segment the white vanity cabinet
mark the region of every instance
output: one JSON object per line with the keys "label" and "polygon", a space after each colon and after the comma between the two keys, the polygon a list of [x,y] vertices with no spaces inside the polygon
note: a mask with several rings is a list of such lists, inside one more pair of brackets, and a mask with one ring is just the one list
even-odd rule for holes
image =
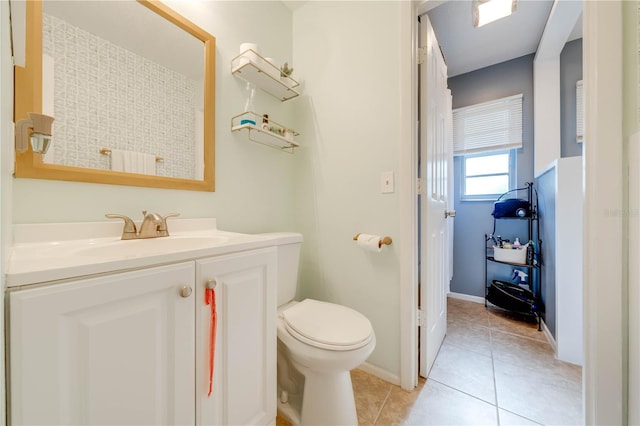
{"label": "white vanity cabinet", "polygon": [[[277,294],[276,269],[277,261],[275,248],[265,249],[196,261],[196,273],[199,290],[196,295],[197,311],[197,345],[196,360],[199,372],[196,381],[196,425],[241,425],[272,424],[276,416],[276,326]],[[211,311],[204,301],[204,289],[208,283],[215,283],[218,316],[213,389],[212,395],[208,398],[209,340]]]}
{"label": "white vanity cabinet", "polygon": [[[9,424],[78,424],[179,425],[274,424],[276,414],[276,249],[271,247],[200,259],[60,283],[12,289],[9,293]],[[213,394],[208,398],[210,308],[204,301],[206,282],[215,279],[218,319]]]}
{"label": "white vanity cabinet", "polygon": [[182,287],[193,286],[195,262],[177,264],[10,292],[10,393],[10,424],[70,425],[75,424],[194,424],[194,333],[195,295],[181,296]]}

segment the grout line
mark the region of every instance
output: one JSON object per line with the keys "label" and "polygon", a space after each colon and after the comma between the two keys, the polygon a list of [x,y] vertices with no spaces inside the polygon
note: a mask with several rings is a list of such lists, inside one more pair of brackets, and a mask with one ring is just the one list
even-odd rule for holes
{"label": "grout line", "polygon": [[481,352],[477,350],[472,349],[468,347],[463,346],[453,343],[449,341],[450,342],[445,342],[449,345],[455,348],[473,353],[477,355],[483,356],[489,358],[491,357],[491,354],[487,354],[486,352]]}
{"label": "grout line", "polygon": [[466,395],[486,404],[496,407],[496,404],[491,403],[476,396],[447,384],[435,379],[428,378],[427,381],[430,381],[435,382],[450,389],[460,393]]}
{"label": "grout line", "polygon": [[389,399],[393,388],[391,387],[394,385],[390,386],[386,396],[382,403],[378,412],[374,418],[372,423],[374,426],[377,422],[384,408],[384,407]]}
{"label": "grout line", "polygon": [[543,340],[535,339],[531,337],[520,334],[515,333],[501,330],[495,328],[489,327],[491,331],[499,332],[500,333],[509,335],[526,339],[539,343],[551,345],[548,340]]}
{"label": "grout line", "polygon": [[504,411],[509,413],[527,420],[536,424],[536,425],[540,425],[542,426],[542,423],[539,423],[539,422],[529,418],[517,413],[513,412],[513,411],[502,408],[500,408]]}
{"label": "grout line", "polygon": [[[471,320],[463,319],[456,319],[455,321],[462,323],[464,323],[464,325],[472,325],[475,327],[486,328],[490,329],[491,327],[487,321],[487,325],[485,325],[479,324]],[[447,315],[449,315],[449,312],[447,312]]]}

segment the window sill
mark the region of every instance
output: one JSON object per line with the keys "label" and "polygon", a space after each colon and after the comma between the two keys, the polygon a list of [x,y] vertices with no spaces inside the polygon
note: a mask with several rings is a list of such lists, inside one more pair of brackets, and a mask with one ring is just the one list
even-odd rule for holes
{"label": "window sill", "polygon": [[461,197],[459,201],[462,202],[487,202],[485,203],[491,202],[493,203],[497,201],[499,195],[495,195],[497,196],[484,196],[476,198],[462,197]]}

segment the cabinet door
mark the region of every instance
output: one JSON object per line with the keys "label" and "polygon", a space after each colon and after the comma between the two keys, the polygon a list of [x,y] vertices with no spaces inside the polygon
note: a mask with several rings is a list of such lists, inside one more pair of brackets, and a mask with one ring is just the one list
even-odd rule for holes
{"label": "cabinet door", "polygon": [[[197,261],[196,284],[197,289],[196,354],[196,425],[240,425],[273,424],[276,416],[276,284],[276,269],[277,261],[275,248],[270,248]],[[217,329],[213,391],[211,397],[207,396],[209,381],[209,344],[211,311],[204,301],[205,285],[209,280],[214,280],[217,305]]]}
{"label": "cabinet door", "polygon": [[182,297],[180,290],[184,286],[193,286],[195,262],[186,263],[10,292],[10,420],[12,424],[82,425],[101,424],[157,425],[164,424],[194,424],[194,336],[195,296]]}

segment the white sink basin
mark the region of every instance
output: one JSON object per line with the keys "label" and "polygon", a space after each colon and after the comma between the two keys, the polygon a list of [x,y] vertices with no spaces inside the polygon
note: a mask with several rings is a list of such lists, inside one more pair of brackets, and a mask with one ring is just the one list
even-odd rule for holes
{"label": "white sink basin", "polygon": [[219,246],[229,241],[229,238],[221,236],[171,236],[164,237],[130,240],[120,240],[115,242],[97,245],[79,249],[76,254],[81,256],[102,257],[138,257],[189,250],[194,250]]}
{"label": "white sink basin", "polygon": [[221,231],[217,229],[215,218],[177,219],[171,223],[172,234],[166,237],[132,240],[121,240],[122,224],[110,221],[78,223],[28,224],[14,226],[14,243],[11,248],[5,283],[7,287],[11,287],[76,278],[117,271],[151,267],[158,265],[223,255],[236,252],[273,246],[273,237],[267,234],[255,235]]}

